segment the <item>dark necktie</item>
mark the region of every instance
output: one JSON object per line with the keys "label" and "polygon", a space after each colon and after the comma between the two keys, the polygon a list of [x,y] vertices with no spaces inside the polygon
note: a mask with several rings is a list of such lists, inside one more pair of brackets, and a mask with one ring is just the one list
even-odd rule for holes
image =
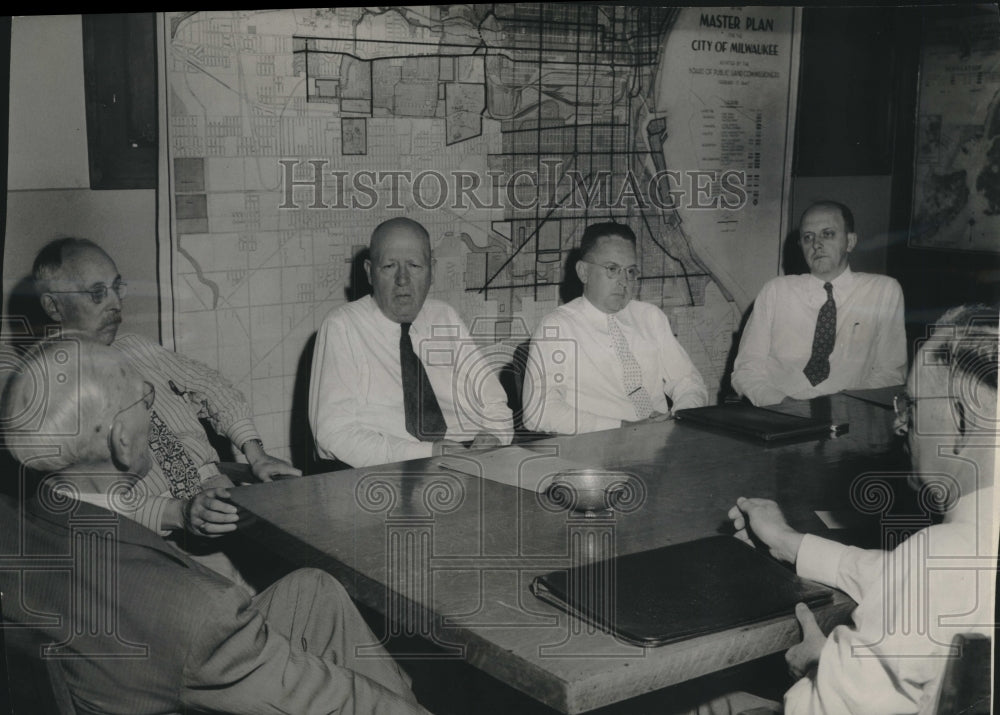
{"label": "dark necktie", "polygon": [[811,357],[802,371],[813,386],[823,381],[829,376],[830,370],[829,356],[833,350],[836,333],[836,304],[833,297],[833,285],[827,281],[824,285],[828,297],[819,310],[813,341]]}
{"label": "dark necktie", "polygon": [[409,333],[411,324],[402,322],[400,337],[400,359],[406,431],[421,441],[434,441],[444,437],[447,429],[444,417],[425,370],[413,348]]}
{"label": "dark necktie", "polygon": [[155,411],[150,410],[149,447],[162,471],[168,480],[171,496],[180,499],[191,499],[203,490],[199,473],[197,467],[179,439]]}

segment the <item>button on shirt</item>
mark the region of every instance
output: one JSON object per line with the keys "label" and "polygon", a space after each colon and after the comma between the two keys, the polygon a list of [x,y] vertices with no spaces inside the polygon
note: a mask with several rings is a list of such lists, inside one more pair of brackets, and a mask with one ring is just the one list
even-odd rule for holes
{"label": "button on shirt", "polygon": [[884,387],[905,383],[906,370],[906,340],[903,316],[903,295],[898,283],[888,276],[853,272],[848,268],[832,282],[837,312],[836,340],[829,358],[830,372],[827,378],[813,387],[802,371],[810,357],[819,309],[827,299],[823,280],[809,274],[777,277],[765,284],[755,302],[753,311],[744,330],[732,377],[732,386],[756,405],[777,404],[785,398],[807,399],[844,390]]}
{"label": "button on shirt", "polygon": [[[319,456],[329,459],[336,458],[356,468],[432,456],[433,442],[420,442],[406,431],[400,360],[400,324],[386,318],[372,297],[368,296],[335,309],[325,318],[316,338],[309,394],[309,418]],[[472,440],[481,430],[496,434],[506,445],[513,435],[512,417],[505,393],[495,373],[476,359],[477,349],[459,315],[448,304],[428,298],[409,331],[414,349],[424,366],[447,425],[446,438],[458,441]]]}
{"label": "button on shirt", "polygon": [[[607,314],[599,310],[583,296],[556,309],[543,318],[532,339],[524,385],[524,425],[531,430],[569,434],[583,433],[619,427],[623,421],[637,420],[635,407],[624,391],[622,363],[616,352],[608,329]],[[634,300],[614,315],[642,371],[642,384],[651,396],[653,409],[664,414],[669,411],[667,396],[673,400],[673,409],[703,406],[708,402],[707,390],[701,376],[673,334],[668,318],[657,306]]]}

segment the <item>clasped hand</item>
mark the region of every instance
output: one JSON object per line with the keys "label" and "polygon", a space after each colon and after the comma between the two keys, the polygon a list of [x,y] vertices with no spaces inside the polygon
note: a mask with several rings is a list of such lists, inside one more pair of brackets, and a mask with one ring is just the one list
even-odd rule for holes
{"label": "clasped hand", "polygon": [[184,526],[187,531],[200,536],[209,537],[217,537],[236,530],[239,518],[236,507],[227,501],[230,495],[229,488],[225,487],[216,487],[207,489],[184,502],[182,509]]}

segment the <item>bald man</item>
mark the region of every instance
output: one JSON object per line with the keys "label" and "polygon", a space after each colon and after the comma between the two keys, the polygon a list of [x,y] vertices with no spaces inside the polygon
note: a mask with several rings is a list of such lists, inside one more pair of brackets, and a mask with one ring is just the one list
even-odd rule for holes
{"label": "bald man", "polygon": [[433,456],[464,442],[476,448],[509,444],[513,431],[511,411],[496,375],[479,364],[470,334],[458,313],[444,302],[426,298],[434,277],[429,235],[422,225],[407,218],[395,218],[378,225],[370,238],[370,257],[363,264],[374,294],[332,310],[323,321],[315,343],[309,397],[309,419],[319,456],[359,467]]}
{"label": "bald man", "polygon": [[[427,715],[410,690],[409,679],[381,647],[339,583],[328,574],[314,569],[295,570],[253,598],[240,587],[197,563],[146,528],[108,510],[129,483],[142,477],[152,466],[149,442],[152,415],[161,397],[154,384],[141,378],[124,354],[94,341],[45,342],[26,356],[25,365],[10,381],[0,407],[5,443],[17,459],[42,477],[40,481],[25,473],[24,480],[37,488],[37,497],[19,500],[0,496],[0,550],[8,560],[0,573],[5,625],[14,625],[16,640],[28,651],[17,656],[37,659],[45,653],[49,675],[66,688],[76,712],[120,714],[184,712]],[[364,658],[357,655],[359,645],[369,649]],[[37,567],[48,559],[52,568]]]}

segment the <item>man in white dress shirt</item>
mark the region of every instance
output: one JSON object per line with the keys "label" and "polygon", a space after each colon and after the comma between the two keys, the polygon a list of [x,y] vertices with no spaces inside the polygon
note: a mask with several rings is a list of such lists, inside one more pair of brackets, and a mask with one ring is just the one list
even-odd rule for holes
{"label": "man in white dress shirt", "polygon": [[513,435],[512,415],[497,376],[477,363],[475,346],[461,317],[447,304],[427,297],[434,275],[429,236],[424,226],[405,217],[387,220],[374,229],[365,269],[374,294],[330,311],[320,328],[315,345],[309,395],[309,418],[318,454],[325,459],[338,459],[356,468],[437,455],[466,441],[476,448],[509,444]]}
{"label": "man in white dress shirt", "polygon": [[[895,513],[886,523],[886,540],[892,551],[858,549],[791,529],[775,501],[740,498],[729,513],[739,538],[752,544],[751,533],[777,558],[794,565],[799,575],[846,591],[857,603],[850,625],[839,625],[825,636],[805,603],[795,608],[804,639],[786,653],[786,662],[799,679],[784,697],[784,714],[814,715],[852,713],[934,713],[944,670],[951,656],[950,642],[959,633],[993,634],[997,552],[997,524],[994,482],[997,446],[998,312],[981,305],[953,309],[940,318],[936,332],[918,351],[905,389],[895,399],[897,433],[906,436],[913,471],[908,483],[921,490],[921,510],[936,502],[944,502],[942,522],[936,524],[929,511],[911,516]],[[896,546],[898,524],[932,523]]]}
{"label": "man in white dress shirt", "polygon": [[635,235],[628,226],[614,222],[589,225],[582,238],[575,270],[584,286],[584,295],[556,309],[543,318],[532,339],[523,394],[525,426],[532,430],[565,434],[584,433],[620,427],[629,422],[665,420],[672,414],[667,398],[672,399],[674,410],[705,405],[708,399],[705,384],[682,346],[677,342],[666,315],[658,307],[632,299],[638,282]]}
{"label": "man in white dress shirt", "polygon": [[799,226],[800,244],[811,274],[779,276],[763,286],[743,333],[732,376],[733,388],[756,405],[775,405],[787,397],[803,400],[848,389],[876,388],[902,384],[906,374],[906,345],[902,292],[898,283],[889,276],[851,272],[848,259],[858,240],[851,211],[840,203],[823,201],[812,205],[803,215]]}

